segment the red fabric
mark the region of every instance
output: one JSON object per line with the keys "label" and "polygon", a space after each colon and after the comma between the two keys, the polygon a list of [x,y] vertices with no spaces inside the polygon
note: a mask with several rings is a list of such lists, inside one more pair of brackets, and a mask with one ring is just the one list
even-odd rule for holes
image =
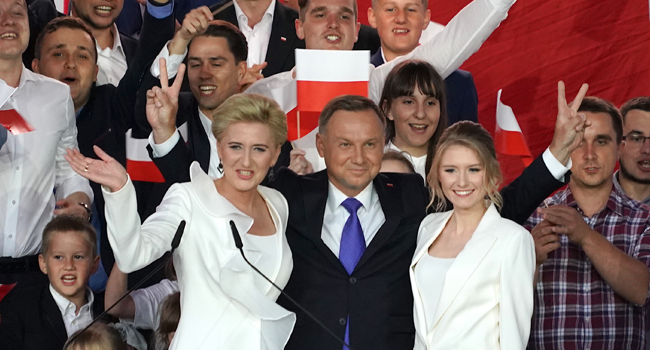
{"label": "red fabric", "polygon": [[298,108],[301,112],[308,111],[320,112],[331,99],[343,95],[358,95],[368,97],[368,81],[348,82],[334,82],[312,81],[304,81],[298,80],[297,83]]}
{"label": "red fabric", "polygon": [[33,131],[34,129],[29,122],[24,119],[15,109],[9,109],[0,111],[0,123],[2,126],[13,134],[16,135]]}
{"label": "red fabric", "polygon": [[498,154],[519,156],[524,164],[526,166],[530,165],[533,160],[531,153],[526,143],[523,134],[519,132],[503,130],[497,127],[494,140],[496,149]]}
{"label": "red fabric", "polygon": [[0,286],[0,301],[11,291],[16,284],[14,283],[15,284],[1,285]]}
{"label": "red fabric", "polygon": [[126,168],[129,175],[133,181],[141,181],[150,182],[161,183],[165,182],[163,176],[155,164],[151,161],[138,161],[127,159]]}
{"label": "red fabric", "polygon": [[[590,84],[588,95],[594,95],[610,100],[618,106],[633,97],[650,94],[650,60],[647,56],[650,42],[650,18],[647,0],[519,0],[509,12],[509,16],[488,40],[483,45],[461,68],[473,74],[479,97],[479,122],[492,133],[495,129],[496,97],[498,89],[503,88],[503,103],[512,107],[533,155],[538,157],[549,144],[552,138],[557,107],[557,81],[564,80],[567,85],[567,100],[572,101],[584,81]],[[445,24],[470,0],[429,0],[433,21]],[[504,156],[499,158],[508,183],[521,173],[523,166],[518,156]],[[367,10],[371,0],[360,0],[359,5],[359,19],[367,25]]]}

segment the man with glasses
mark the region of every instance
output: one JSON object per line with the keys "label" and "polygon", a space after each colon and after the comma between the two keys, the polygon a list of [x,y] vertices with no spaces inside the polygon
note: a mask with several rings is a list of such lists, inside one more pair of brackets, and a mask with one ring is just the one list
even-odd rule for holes
{"label": "man with glasses", "polygon": [[614,175],[614,184],[617,188],[625,193],[628,197],[644,203],[650,205],[650,97],[644,97],[632,98],[621,107],[621,112],[623,119],[624,142],[621,149],[619,162],[620,166],[620,170]]}

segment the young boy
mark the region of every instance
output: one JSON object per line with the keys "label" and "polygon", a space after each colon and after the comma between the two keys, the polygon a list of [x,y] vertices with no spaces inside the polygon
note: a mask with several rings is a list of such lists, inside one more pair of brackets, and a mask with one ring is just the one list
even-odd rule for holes
{"label": "young boy", "polygon": [[0,302],[0,342],[2,349],[37,349],[41,350],[52,349],[60,350],[69,336],[88,325],[101,311],[102,304],[99,299],[95,304],[93,293],[87,286],[90,275],[97,270],[99,262],[96,234],[92,226],[85,220],[69,216],[60,216],[55,218],[45,227],[42,237],[42,252],[39,256],[40,270],[48,276],[49,284],[25,287],[17,286]]}

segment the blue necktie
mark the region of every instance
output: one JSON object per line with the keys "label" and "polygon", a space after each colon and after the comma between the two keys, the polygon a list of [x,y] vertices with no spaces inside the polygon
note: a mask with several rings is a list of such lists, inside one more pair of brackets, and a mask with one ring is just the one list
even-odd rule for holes
{"label": "blue necktie", "polygon": [[[357,214],[358,209],[363,205],[357,199],[353,198],[349,198],[344,201],[341,204],[350,214],[344,226],[342,233],[339,255],[339,259],[350,276],[351,275],[366,249],[365,237]],[[344,340],[347,344],[350,344],[349,335],[349,315],[346,324],[346,330]],[[347,346],[343,345],[343,350],[349,350]]]}

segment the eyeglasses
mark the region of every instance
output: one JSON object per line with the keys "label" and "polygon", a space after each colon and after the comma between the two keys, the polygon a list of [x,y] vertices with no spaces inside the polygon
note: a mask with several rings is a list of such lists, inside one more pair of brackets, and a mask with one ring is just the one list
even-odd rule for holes
{"label": "eyeglasses", "polygon": [[650,140],[650,136],[645,136],[638,134],[631,134],[629,135],[623,136],[623,138],[626,142],[626,144],[632,147],[640,147],[644,145],[646,140]]}

